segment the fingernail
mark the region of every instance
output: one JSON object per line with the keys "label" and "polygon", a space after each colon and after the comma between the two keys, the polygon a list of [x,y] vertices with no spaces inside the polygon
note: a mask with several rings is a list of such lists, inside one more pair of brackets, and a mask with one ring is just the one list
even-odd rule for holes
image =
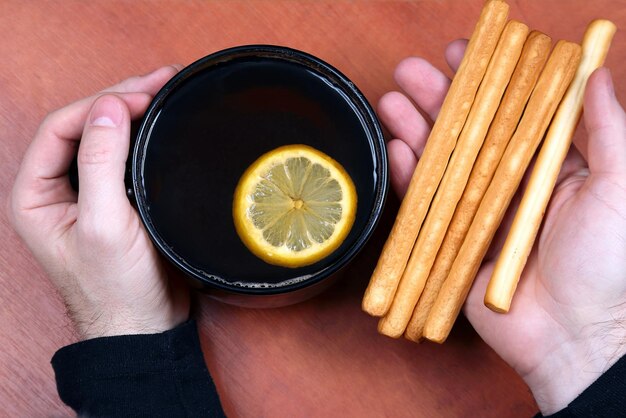
{"label": "fingernail", "polygon": [[98,99],[94,104],[91,111],[90,122],[92,126],[103,127],[116,127],[120,125],[123,117],[123,113],[117,100],[110,97],[105,96]]}

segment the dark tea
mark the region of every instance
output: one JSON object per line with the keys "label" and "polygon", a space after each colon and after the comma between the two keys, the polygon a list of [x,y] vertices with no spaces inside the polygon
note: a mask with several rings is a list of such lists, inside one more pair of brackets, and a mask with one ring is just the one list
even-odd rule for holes
{"label": "dark tea", "polygon": [[[144,217],[149,219],[149,228],[157,242],[173,261],[189,273],[228,287],[274,290],[299,284],[332,266],[355,248],[366,230],[372,229],[372,214],[381,210],[381,171],[386,165],[380,142],[345,91],[325,74],[296,59],[268,53],[263,55],[244,54],[219,62],[178,81],[152,112],[153,120],[138,151],[141,156],[140,177]],[[340,247],[329,256],[314,264],[296,269],[270,265],[256,257],[244,246],[236,232],[232,215],[233,193],[242,174],[261,155],[280,146],[290,144],[306,144],[327,154],[343,165],[355,184],[358,198],[356,219],[350,233]]]}

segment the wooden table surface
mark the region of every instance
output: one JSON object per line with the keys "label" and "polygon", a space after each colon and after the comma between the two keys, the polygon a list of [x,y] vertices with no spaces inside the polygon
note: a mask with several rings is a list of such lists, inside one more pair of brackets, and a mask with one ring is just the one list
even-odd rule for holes
{"label": "wooden table surface", "polygon": [[[128,77],[171,63],[189,64],[202,56],[229,46],[256,43],[282,44],[312,53],[339,68],[360,87],[373,105],[386,92],[396,88],[391,75],[395,65],[405,56],[421,55],[443,68],[442,52],[449,40],[470,35],[483,1],[163,1],[42,1],[0,0],[0,206],[4,208],[18,166],[26,148],[45,113]],[[360,311],[360,299],[399,204],[396,198],[390,195],[383,219],[372,240],[347,271],[345,279],[320,296],[299,305],[273,310],[252,310],[223,305],[201,295],[199,306],[199,324],[204,353],[229,417],[404,417],[529,417],[538,410],[525,384],[475,333],[464,319],[460,319],[448,341],[442,346],[389,339],[376,334],[376,320]],[[0,416],[20,417],[72,415],[58,399],[49,360],[57,348],[74,341],[72,329],[64,315],[64,307],[45,275],[9,226],[4,210],[0,214]],[[586,24],[595,17],[610,17],[620,28],[626,28],[626,0],[510,0],[511,16],[558,39],[580,40]],[[606,65],[612,69],[618,96],[626,100],[626,38],[618,31]]]}

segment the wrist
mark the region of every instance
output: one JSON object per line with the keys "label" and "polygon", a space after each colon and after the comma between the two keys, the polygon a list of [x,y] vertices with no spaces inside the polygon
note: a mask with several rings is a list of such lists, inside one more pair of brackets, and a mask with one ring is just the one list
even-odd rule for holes
{"label": "wrist", "polygon": [[609,326],[607,322],[600,322],[566,341],[562,341],[549,351],[542,362],[528,373],[522,376],[530,388],[542,414],[547,415],[555,413],[565,408],[623,356],[626,354],[626,330],[613,317]]}
{"label": "wrist", "polygon": [[123,335],[157,334],[173,329],[189,319],[189,301],[187,292],[179,295],[173,294],[161,301],[149,304],[141,303],[136,299],[114,303],[112,301],[88,304],[84,303],[72,304],[67,302],[68,314],[73,322],[80,340]]}
{"label": "wrist", "polygon": [[58,287],[67,309],[67,314],[72,321],[79,340],[122,335],[155,334],[170,330],[187,321],[190,313],[190,295],[188,287],[177,277],[169,278],[159,264],[155,263],[146,267],[125,270],[120,273],[103,274],[99,272],[88,272],[75,279],[76,286]]}
{"label": "wrist", "polygon": [[117,314],[115,315],[101,315],[95,320],[86,321],[84,320],[74,320],[75,326],[80,339],[85,340],[102,337],[129,335],[158,334],[175,328],[186,321],[189,315],[181,315],[169,317],[142,319],[130,316]]}

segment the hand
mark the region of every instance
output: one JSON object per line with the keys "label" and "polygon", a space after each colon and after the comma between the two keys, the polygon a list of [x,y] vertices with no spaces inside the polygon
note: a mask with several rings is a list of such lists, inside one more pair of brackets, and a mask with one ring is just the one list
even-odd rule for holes
{"label": "hand", "polygon": [[[584,105],[584,123],[587,135],[577,135],[563,167],[544,220],[544,224],[521,278],[510,312],[506,314],[493,313],[483,305],[485,290],[509,225],[503,223],[481,268],[464,307],[464,312],[481,337],[526,380],[543,414],[553,413],[563,408],[626,353],[626,117],[615,97],[608,69],[599,69],[589,79]],[[398,65],[394,77],[407,96],[393,91],[382,97],[378,109],[381,119],[395,139],[388,143],[392,183],[399,196],[403,197],[430,130],[430,125],[409,99],[413,100],[422,112],[435,120],[450,82],[447,77],[424,60],[409,57]],[[465,41],[455,41],[446,50],[446,58],[453,71],[457,68],[464,52]]]}
{"label": "hand", "polygon": [[[127,334],[155,333],[167,330],[185,321],[189,314],[189,289],[170,282],[154,248],[135,211],[128,201],[124,182],[125,164],[129,152],[131,119],[142,116],[155,93],[178,71],[179,67],[167,66],[141,77],[133,77],[94,96],[78,101],[52,113],[44,120],[26,153],[15,182],[9,206],[9,216],[16,230],[53,281],[64,301],[81,338]],[[68,170],[77,150],[80,193],[73,192],[68,177]]]}

